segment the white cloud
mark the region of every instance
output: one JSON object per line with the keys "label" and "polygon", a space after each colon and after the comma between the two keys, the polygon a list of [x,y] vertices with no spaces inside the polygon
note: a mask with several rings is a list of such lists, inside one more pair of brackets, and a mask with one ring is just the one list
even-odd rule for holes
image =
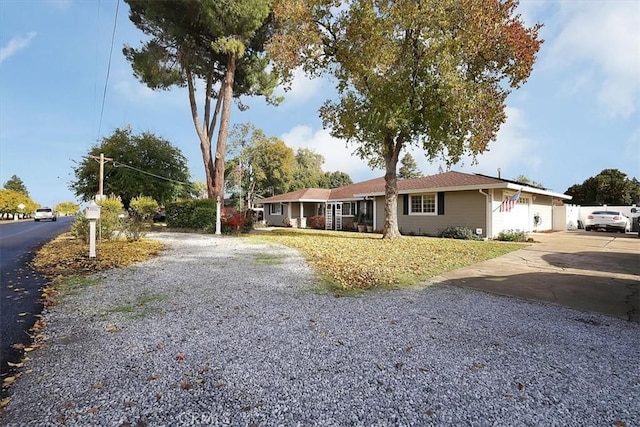
{"label": "white cloud", "polygon": [[[600,103],[606,108],[610,115],[628,117],[634,112],[640,96],[640,80],[638,76],[640,69],[640,3],[629,1],[585,2],[559,2],[560,11],[555,16],[559,32],[546,48],[548,49],[547,66],[554,68],[565,68],[567,72],[579,74],[583,79],[586,75],[591,79],[590,86],[594,86]],[[584,73],[591,68],[595,69],[595,73]],[[574,75],[567,75],[567,80],[572,80]]]}
{"label": "white cloud", "polygon": [[286,144],[294,149],[303,148],[310,149],[322,155],[325,160],[323,167],[323,171],[338,171],[347,172],[355,182],[375,176],[382,176],[379,171],[374,173],[365,161],[352,154],[354,150],[353,147],[347,147],[345,141],[335,138],[331,136],[329,130],[321,129],[314,131],[310,126],[300,125],[281,135],[281,138]]}
{"label": "white cloud", "polygon": [[32,40],[36,37],[37,33],[35,32],[29,32],[25,37],[17,36],[13,37],[7,44],[7,45],[0,48],[0,63],[4,62],[8,58],[18,52],[28,47]]}
{"label": "white cloud", "polygon": [[308,101],[318,94],[323,85],[324,81],[322,78],[309,78],[301,69],[297,69],[294,73],[294,77],[291,83],[290,90],[286,91],[279,87],[276,95],[285,97],[285,104],[294,104],[292,105],[302,104]]}
{"label": "white cloud", "polygon": [[[500,168],[502,178],[512,179],[520,175],[527,175],[540,169],[543,163],[542,157],[536,153],[538,143],[525,136],[530,133],[523,112],[517,108],[507,107],[506,112],[508,118],[498,132],[497,139],[489,144],[489,150],[477,157],[477,164],[473,165],[471,156],[466,156],[457,164],[450,169],[468,173],[480,173],[496,177]],[[438,173],[439,167],[446,168],[445,161],[436,161],[430,164],[421,150],[415,148],[410,151],[422,172],[427,175]],[[536,176],[529,176],[529,178],[536,180]]]}

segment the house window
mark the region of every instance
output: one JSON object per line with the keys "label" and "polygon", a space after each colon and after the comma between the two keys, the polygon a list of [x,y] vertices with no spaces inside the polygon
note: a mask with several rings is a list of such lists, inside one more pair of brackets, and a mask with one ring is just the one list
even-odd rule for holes
{"label": "house window", "polygon": [[410,214],[436,214],[436,194],[422,194],[420,195],[410,195]]}
{"label": "house window", "polygon": [[280,203],[274,203],[270,204],[270,215],[282,215],[282,204]]}
{"label": "house window", "polygon": [[342,206],[342,216],[352,216],[356,214],[356,203],[354,202],[344,202]]}

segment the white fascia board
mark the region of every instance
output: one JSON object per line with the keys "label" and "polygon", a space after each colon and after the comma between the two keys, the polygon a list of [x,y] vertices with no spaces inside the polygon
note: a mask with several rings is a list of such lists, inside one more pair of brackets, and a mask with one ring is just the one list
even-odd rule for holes
{"label": "white fascia board", "polygon": [[[485,189],[505,189],[521,190],[527,193],[544,195],[568,200],[572,200],[572,196],[541,189],[510,183],[497,183],[495,184],[473,185],[465,186],[430,188],[406,190],[404,191],[399,191],[398,194],[418,194],[428,192],[444,192],[467,191],[473,191]],[[374,192],[370,193],[353,194],[354,196],[361,197],[373,197],[384,196],[385,192]]]}

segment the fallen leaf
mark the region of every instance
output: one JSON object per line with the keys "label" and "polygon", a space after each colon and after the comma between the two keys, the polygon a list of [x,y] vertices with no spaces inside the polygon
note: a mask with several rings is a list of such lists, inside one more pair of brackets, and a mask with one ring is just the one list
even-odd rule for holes
{"label": "fallen leaf", "polygon": [[175,359],[180,361],[185,360],[185,357],[183,353],[178,353],[175,358]]}
{"label": "fallen leaf", "polygon": [[19,313],[18,316],[23,317],[29,314],[27,313],[29,312],[21,312],[23,313]]}
{"label": "fallen leaf", "polygon": [[20,375],[18,375],[14,376],[6,377],[3,381],[3,386],[8,387],[6,386],[10,386],[15,383],[15,382],[19,376]]}
{"label": "fallen leaf", "polygon": [[187,381],[183,381],[182,383],[181,381],[180,387],[184,390],[189,390],[193,387],[191,383]]}
{"label": "fallen leaf", "polygon": [[9,362],[7,362],[7,365],[10,367],[20,368],[24,366],[24,362],[15,363]]}
{"label": "fallen leaf", "polygon": [[1,400],[0,401],[0,408],[2,408],[8,405],[11,400],[12,399],[8,397]]}
{"label": "fallen leaf", "polygon": [[109,325],[108,327],[107,325],[106,331],[112,333],[119,332],[119,328],[117,326],[113,325]]}
{"label": "fallen leaf", "polygon": [[98,383],[92,385],[93,388],[96,389],[101,389],[105,386],[104,385],[102,382],[98,382]]}
{"label": "fallen leaf", "polygon": [[154,374],[148,377],[148,379],[149,381],[156,380],[162,377],[162,375],[160,374]]}
{"label": "fallen leaf", "polygon": [[88,409],[88,413],[92,414],[93,415],[97,414],[100,410],[99,408],[95,407]]}

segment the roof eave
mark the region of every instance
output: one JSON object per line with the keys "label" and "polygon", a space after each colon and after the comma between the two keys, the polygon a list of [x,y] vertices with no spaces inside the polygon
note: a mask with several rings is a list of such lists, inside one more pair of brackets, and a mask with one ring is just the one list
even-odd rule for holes
{"label": "roof eave", "polygon": [[[413,194],[422,193],[426,191],[433,192],[469,191],[471,190],[494,189],[504,188],[518,190],[522,189],[525,192],[534,194],[545,195],[553,197],[560,198],[571,201],[572,197],[567,195],[537,188],[524,186],[510,183],[494,183],[492,184],[478,184],[461,186],[447,187],[438,187],[418,189],[404,190],[398,191],[398,194]],[[362,193],[354,194],[355,197],[371,197],[384,196],[385,192],[371,192],[369,193]]]}

